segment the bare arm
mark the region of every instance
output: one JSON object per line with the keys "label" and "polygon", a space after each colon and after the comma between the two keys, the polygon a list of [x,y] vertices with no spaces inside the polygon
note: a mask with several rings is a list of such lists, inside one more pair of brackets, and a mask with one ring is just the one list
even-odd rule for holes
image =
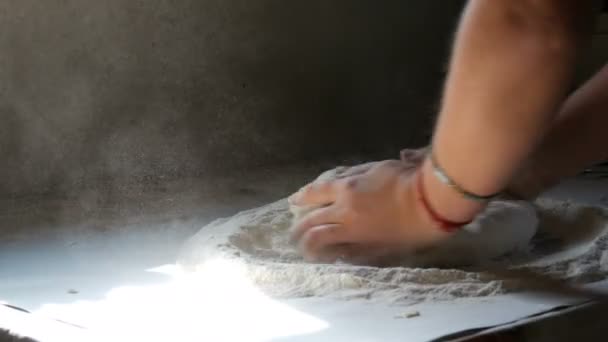
{"label": "bare arm", "polygon": [[[589,20],[589,1],[545,0],[471,0],[465,10],[456,39],[441,110],[433,141],[433,148],[437,158],[449,175],[466,190],[481,195],[487,195],[503,190],[524,162],[532,153],[551,124],[570,85],[575,59]],[[425,176],[431,201],[444,216],[456,222],[472,218],[482,205],[466,201],[432,176],[427,162]]]}
{"label": "bare arm", "polygon": [[608,65],[606,65],[591,79],[571,95],[563,105],[558,116],[543,142],[514,180],[510,187],[511,191],[525,198],[533,198],[543,191],[559,182],[562,178],[574,175],[593,163],[608,159],[608,135],[605,130],[608,125]]}
{"label": "bare arm", "polygon": [[[584,35],[588,1],[560,0],[471,0],[463,16],[456,39],[442,106],[434,137],[433,148],[438,160],[453,180],[467,190],[482,195],[491,194],[504,189],[525,161],[534,151],[551,125],[569,87],[578,48]],[[290,197],[291,204],[299,206],[315,206],[319,207],[298,220],[293,226],[294,238],[308,259],[330,262],[336,259],[368,261],[378,255],[423,247],[436,243],[450,235],[444,221],[432,214],[428,204],[445,219],[461,222],[471,219],[484,205],[470,201],[442,183],[429,171],[430,165],[427,159],[423,165],[422,183],[418,177],[418,167],[395,161],[377,163],[366,171],[336,180],[312,182]]]}

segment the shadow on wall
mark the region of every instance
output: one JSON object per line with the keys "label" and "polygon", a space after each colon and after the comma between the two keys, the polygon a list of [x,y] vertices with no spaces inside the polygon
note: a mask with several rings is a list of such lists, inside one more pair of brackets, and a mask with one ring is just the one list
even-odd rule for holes
{"label": "shadow on wall", "polygon": [[355,154],[379,155],[394,154],[401,147],[425,144],[438,96],[451,36],[462,2],[407,1],[312,1],[302,2],[229,0],[145,1],[113,0],[109,1],[77,0],[59,1],[13,0],[0,3],[0,153],[4,162],[0,172],[0,192],[16,194],[75,191],[86,185],[140,181],[186,176],[198,176],[301,161],[311,161]]}

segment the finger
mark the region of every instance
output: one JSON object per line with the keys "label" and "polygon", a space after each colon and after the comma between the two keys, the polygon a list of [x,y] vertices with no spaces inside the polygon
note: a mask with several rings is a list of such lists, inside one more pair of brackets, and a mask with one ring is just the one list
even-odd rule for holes
{"label": "finger", "polygon": [[409,161],[414,157],[418,154],[417,153],[416,150],[412,149],[404,149],[400,151],[400,159],[403,161]]}
{"label": "finger", "polygon": [[316,226],[306,231],[302,237],[298,245],[299,249],[307,260],[315,262],[320,262],[324,261],[329,262],[334,262],[338,256],[328,253],[332,245],[343,244],[346,238],[346,230],[341,224],[326,224],[324,225]]}
{"label": "finger", "polygon": [[329,181],[316,181],[307,185],[291,196],[290,196],[288,200],[291,205],[300,206],[319,206],[334,203],[337,193],[338,184],[334,181],[327,180]]}
{"label": "finger", "polygon": [[336,224],[340,222],[340,214],[334,205],[315,209],[305,215],[300,219],[294,222],[292,228],[292,241],[298,242],[306,232],[316,226],[320,226],[330,224]]}

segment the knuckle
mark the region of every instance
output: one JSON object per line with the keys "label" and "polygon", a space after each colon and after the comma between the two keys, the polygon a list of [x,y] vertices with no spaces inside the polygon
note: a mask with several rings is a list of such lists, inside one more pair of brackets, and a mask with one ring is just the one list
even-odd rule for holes
{"label": "knuckle", "polygon": [[360,178],[357,176],[350,176],[340,180],[339,187],[341,191],[342,194],[348,196],[346,197],[351,196],[353,192],[357,189],[360,183]]}
{"label": "knuckle", "polygon": [[309,194],[314,191],[317,186],[316,183],[311,183],[303,187],[301,191],[305,194]]}
{"label": "knuckle", "polygon": [[339,166],[337,167],[336,167],[334,171],[335,171],[335,173],[339,175],[349,170],[350,168],[346,166]]}
{"label": "knuckle", "polygon": [[290,197],[290,202],[295,203],[297,203],[303,201],[309,194],[310,188],[310,184],[301,188],[295,193]]}
{"label": "knuckle", "polygon": [[411,149],[404,149],[400,151],[400,157],[403,161],[407,161],[414,157],[415,155],[415,150]]}
{"label": "knuckle", "polygon": [[353,190],[357,188],[359,181],[360,180],[356,177],[350,177],[346,180],[345,185],[346,189],[351,190]]}

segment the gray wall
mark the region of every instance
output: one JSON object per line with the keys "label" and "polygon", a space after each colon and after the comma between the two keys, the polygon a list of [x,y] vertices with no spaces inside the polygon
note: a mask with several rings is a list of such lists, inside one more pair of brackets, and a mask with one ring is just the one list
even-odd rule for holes
{"label": "gray wall", "polygon": [[0,193],[22,194],[73,190],[89,184],[165,179],[178,176],[196,176],[297,161],[337,158],[351,154],[396,154],[399,147],[425,144],[436,105],[451,35],[462,1],[370,1],[188,0],[179,1],[107,0],[9,0],[0,2],[0,153]]}

